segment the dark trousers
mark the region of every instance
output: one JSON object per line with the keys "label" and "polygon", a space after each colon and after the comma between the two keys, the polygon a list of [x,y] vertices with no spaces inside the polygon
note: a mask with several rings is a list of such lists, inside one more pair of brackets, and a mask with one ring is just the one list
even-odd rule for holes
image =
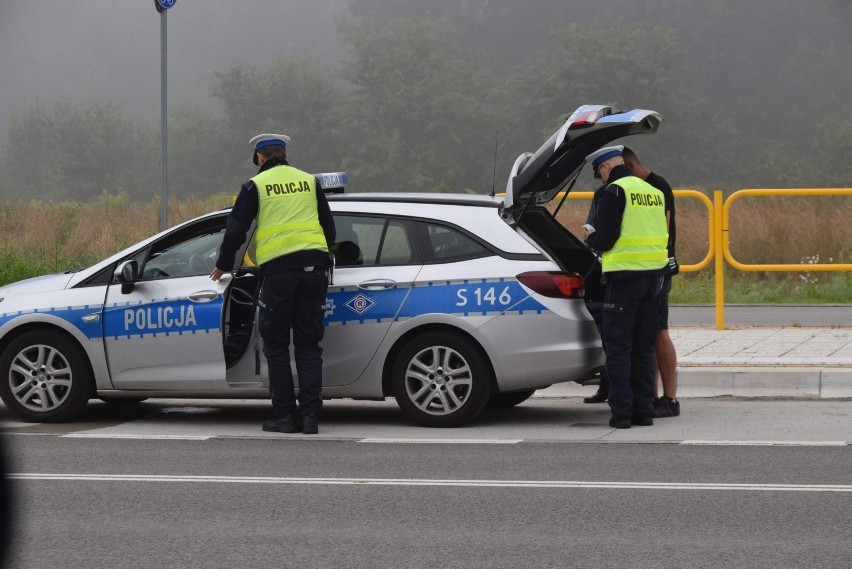
{"label": "dark trousers", "polygon": [[[603,301],[591,300],[586,300],[586,305],[588,310],[594,321],[599,334],[601,334],[602,346],[606,354],[606,346],[602,331],[603,305]],[[605,394],[609,394],[609,378],[605,367],[600,373],[600,378],[598,392]]]}
{"label": "dark trousers", "polygon": [[260,333],[264,343],[264,353],[267,359],[271,400],[275,417],[281,418],[298,410],[291,367],[289,349],[292,330],[295,359],[299,385],[298,409],[303,416],[309,413],[319,414],[322,406],[322,349],[319,344],[324,334],[324,309],[328,284],[325,268],[317,267],[309,271],[299,269],[280,272],[264,276],[259,299],[261,308]]}
{"label": "dark trousers", "polygon": [[638,276],[612,279],[608,283],[603,308],[603,325],[602,334],[606,355],[606,368],[610,386],[608,401],[614,420],[653,418],[654,371],[653,352],[658,330],[659,300],[662,278],[658,276]]}

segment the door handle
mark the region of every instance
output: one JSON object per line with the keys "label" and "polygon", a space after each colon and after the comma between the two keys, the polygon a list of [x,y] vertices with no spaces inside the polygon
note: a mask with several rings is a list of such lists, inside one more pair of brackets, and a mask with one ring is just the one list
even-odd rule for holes
{"label": "door handle", "polygon": [[376,280],[363,281],[357,285],[359,289],[368,290],[384,290],[393,288],[397,285],[396,281],[388,279],[374,279]]}
{"label": "door handle", "polygon": [[219,295],[219,293],[215,291],[211,290],[206,290],[189,294],[188,297],[190,301],[197,302],[209,302],[216,299]]}

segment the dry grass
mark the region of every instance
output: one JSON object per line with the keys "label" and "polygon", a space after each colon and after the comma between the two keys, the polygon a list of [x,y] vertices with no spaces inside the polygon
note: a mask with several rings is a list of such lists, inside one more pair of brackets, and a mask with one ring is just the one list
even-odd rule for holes
{"label": "dry grass", "polygon": [[[160,214],[160,201],[156,199],[146,204],[134,204],[125,196],[112,196],[105,194],[89,202],[49,202],[34,200],[12,200],[4,202],[0,214],[0,251],[5,255],[19,255],[29,259],[55,265],[56,270],[65,269],[67,263],[77,266],[106,257],[158,231]],[[232,199],[226,195],[201,199],[169,200],[169,225],[172,226],[204,213],[230,205]]]}
{"label": "dry grass", "polygon": [[[807,271],[807,265],[813,263],[852,263],[852,224],[845,220],[851,211],[852,198],[818,197],[811,198],[775,197],[740,199],[732,205],[729,237],[732,254],[741,263],[770,263],[803,264],[799,273],[743,273],[729,269],[726,284],[730,302],[848,302],[852,280],[849,273],[817,273]],[[49,202],[22,199],[5,201],[0,208],[0,285],[42,274],[87,266],[116,252],[158,231],[160,205],[157,199],[145,204],[133,204],[127,197],[104,194],[88,202]],[[705,205],[694,198],[680,198],[677,203],[678,255],[681,264],[698,264],[708,253],[708,219]],[[699,273],[686,273],[678,279],[672,294],[673,302],[713,302],[713,269],[712,265]],[[169,202],[169,220],[172,225],[231,204],[232,196],[214,196],[208,198]],[[579,235],[590,203],[584,199],[568,199],[558,214],[559,221]]]}
{"label": "dry grass", "polygon": [[[729,242],[731,252],[735,259],[746,264],[808,264],[813,262],[826,263],[849,263],[852,258],[852,224],[848,220],[852,207],[852,197],[778,197],[743,197],[732,204],[730,212]],[[708,212],[703,203],[693,198],[679,198],[677,202],[677,255],[681,264],[696,264],[704,259],[708,251]],[[558,213],[559,221],[580,236],[590,202],[584,199],[568,199]]]}

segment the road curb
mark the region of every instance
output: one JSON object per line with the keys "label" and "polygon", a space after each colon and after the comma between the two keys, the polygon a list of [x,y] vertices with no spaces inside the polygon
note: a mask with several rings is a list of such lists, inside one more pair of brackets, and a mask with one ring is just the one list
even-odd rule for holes
{"label": "road curb", "polygon": [[753,368],[741,367],[720,367],[709,369],[687,369],[678,371],[678,395],[684,397],[716,397],[720,396],[837,398],[852,397],[852,373],[842,369],[831,368],[799,367],[776,367]]}
{"label": "road curb", "polygon": [[[823,399],[852,398],[852,370],[845,368],[796,367],[784,366],[747,367],[730,366],[707,368],[678,368],[678,396],[694,398],[729,396],[738,397],[789,397]],[[537,391],[534,397],[586,397],[595,392],[595,386],[584,386],[571,382],[557,385]]]}

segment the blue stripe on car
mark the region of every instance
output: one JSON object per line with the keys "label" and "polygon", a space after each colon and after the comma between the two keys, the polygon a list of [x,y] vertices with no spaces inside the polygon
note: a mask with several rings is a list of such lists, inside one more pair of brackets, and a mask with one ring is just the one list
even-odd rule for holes
{"label": "blue stripe on car", "polygon": [[473,279],[457,281],[431,282],[403,288],[396,288],[377,291],[368,291],[355,288],[330,288],[326,308],[326,325],[362,324],[366,322],[380,322],[390,319],[406,319],[425,314],[436,313],[454,314],[458,316],[536,313],[540,314],[549,310],[531,297],[515,279]]}

